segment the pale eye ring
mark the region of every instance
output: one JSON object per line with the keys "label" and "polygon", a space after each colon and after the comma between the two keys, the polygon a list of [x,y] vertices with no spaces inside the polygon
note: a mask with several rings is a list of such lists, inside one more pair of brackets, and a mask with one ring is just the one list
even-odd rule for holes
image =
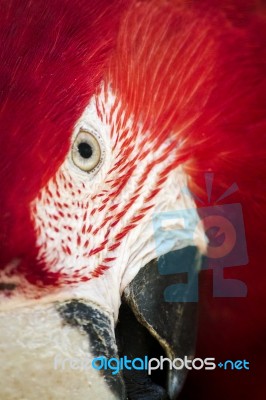
{"label": "pale eye ring", "polygon": [[100,144],[98,139],[93,133],[84,130],[80,130],[72,146],[72,161],[77,167],[83,171],[87,172],[91,172],[101,163],[102,159],[102,153]]}

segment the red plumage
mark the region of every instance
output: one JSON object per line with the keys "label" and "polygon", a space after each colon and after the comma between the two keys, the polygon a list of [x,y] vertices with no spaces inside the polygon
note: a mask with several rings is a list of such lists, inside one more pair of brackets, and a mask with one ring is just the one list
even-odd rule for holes
{"label": "red plumage", "polygon": [[36,1],[32,2],[15,0],[9,2],[1,1],[0,54],[0,120],[1,132],[0,141],[1,155],[0,166],[1,200],[0,264],[2,268],[14,257],[22,259],[19,269],[27,274],[27,278],[35,282],[41,279],[45,284],[55,282],[59,276],[53,274],[49,276],[40,263],[36,265],[36,256],[35,235],[30,217],[29,204],[37,195],[40,190],[54,174],[66,155],[73,126],[81,114],[102,78],[105,62],[114,44],[118,29],[119,18],[125,9],[125,1],[66,1],[49,2]]}
{"label": "red plumage", "polygon": [[123,99],[129,116],[132,111],[151,134],[147,140],[163,141],[171,134],[177,144],[185,142],[176,155],[176,165],[183,163],[192,179],[190,183],[192,191],[207,201],[205,190],[204,172],[215,172],[211,205],[215,205],[222,193],[235,182],[240,190],[225,201],[231,203],[240,202],[243,208],[249,263],[245,266],[225,268],[225,278],[238,279],[246,283],[248,290],[247,298],[213,298],[212,271],[204,271],[201,278],[200,311],[198,354],[202,357],[215,356],[217,360],[232,359],[249,359],[252,371],[239,372],[217,371],[213,374],[198,371],[190,375],[183,398],[194,398],[196,394],[205,399],[223,399],[228,396],[236,398],[263,398],[263,358],[266,354],[264,341],[266,324],[262,316],[266,305],[265,288],[266,281],[264,273],[266,233],[265,227],[266,129],[266,16],[263,3],[250,1],[226,1],[217,3],[208,1],[176,2],[176,7],[168,2],[159,2],[159,11],[153,3],[130,13],[118,37],[118,50],[114,57],[114,64],[108,77]]}
{"label": "red plumage", "polygon": [[196,1],[175,1],[138,2],[124,14],[124,4],[116,2],[59,2],[55,4],[18,1],[4,2],[1,18],[0,92],[1,106],[0,114],[1,140],[0,174],[1,184],[1,260],[3,267],[12,257],[22,257],[27,268],[28,278],[41,279],[46,283],[54,282],[55,276],[42,275],[43,269],[34,262],[36,254],[35,237],[29,217],[28,204],[54,173],[67,154],[72,127],[103,78],[121,98],[128,117],[132,112],[149,133],[146,140],[155,147],[170,136],[178,149],[172,168],[182,163],[191,177],[191,189],[202,197],[205,171],[214,172],[213,203],[235,181],[240,190],[230,198],[230,202],[240,202],[243,208],[249,260],[249,265],[227,268],[225,277],[243,280],[248,286],[248,297],[237,299],[212,299],[211,271],[204,271],[202,278],[201,306],[198,353],[203,357],[212,356],[223,358],[245,358],[250,360],[252,371],[246,372],[226,373],[222,371],[207,374],[197,372],[189,378],[185,399],[195,397],[195,388],[203,399],[221,399],[229,395],[239,399],[247,396],[262,400],[262,387],[255,380],[262,378],[258,369],[263,366],[265,324],[262,315],[266,304],[264,262],[265,222],[266,90],[266,16],[263,2],[249,0],[216,2]]}

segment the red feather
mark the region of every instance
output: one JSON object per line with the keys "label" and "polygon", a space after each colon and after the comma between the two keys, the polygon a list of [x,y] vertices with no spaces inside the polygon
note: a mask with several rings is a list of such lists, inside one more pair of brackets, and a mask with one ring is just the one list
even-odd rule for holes
{"label": "red feather", "polygon": [[148,140],[156,147],[171,134],[179,149],[176,154],[176,161],[170,168],[182,163],[191,178],[190,186],[192,191],[207,201],[204,178],[206,171],[215,173],[211,205],[235,182],[240,190],[223,202],[242,203],[249,264],[224,269],[225,278],[238,279],[246,284],[248,291],[247,298],[213,298],[212,271],[203,271],[201,281],[198,354],[203,358],[212,356],[219,360],[234,359],[246,359],[250,361],[252,371],[224,371],[217,369],[215,373],[198,371],[190,375],[184,394],[185,400],[195,398],[195,392],[201,399],[248,398],[264,399],[263,377],[264,369],[266,321],[264,317],[266,304],[265,246],[266,240],[265,220],[266,134],[266,9],[262,1],[231,1],[215,2],[207,0],[197,1],[158,2],[135,7],[128,14],[119,33],[117,50],[114,54],[106,81],[111,81],[115,91],[121,97],[128,116],[132,114],[143,123],[149,134]]}
{"label": "red feather", "polygon": [[[58,168],[68,151],[70,134],[73,126],[97,88],[102,78],[112,83],[114,90],[122,99],[127,116],[134,114],[137,121],[142,121],[149,134],[146,139],[154,149],[170,136],[177,148],[175,161],[170,169],[182,163],[190,176],[192,190],[202,196],[205,171],[216,173],[212,199],[216,199],[235,181],[240,190],[230,198],[231,203],[240,202],[243,208],[249,260],[249,265],[229,268],[225,277],[243,280],[248,286],[248,298],[230,299],[213,299],[211,271],[203,272],[198,353],[203,357],[212,356],[219,358],[247,358],[251,363],[252,371],[229,373],[221,371],[191,374],[185,396],[187,400],[197,395],[204,399],[245,398],[263,399],[264,388],[257,382],[262,376],[258,370],[264,365],[265,320],[262,315],[265,307],[265,222],[266,94],[266,18],[264,2],[252,0],[214,2],[210,0],[194,1],[139,1],[124,15],[118,31],[118,23],[124,10],[123,3],[115,1],[71,1],[43,2],[36,0],[34,2],[16,1],[1,1],[0,48],[0,124],[2,132],[0,138],[1,225],[0,254],[2,267],[14,257],[21,257],[30,272],[27,279],[42,280],[45,284],[55,282],[56,276],[50,276],[34,263],[37,250],[28,210],[29,203]],[[150,175],[146,170],[143,182]],[[163,175],[158,177],[158,182],[163,182]],[[105,267],[100,265],[99,275]]]}
{"label": "red feather", "polygon": [[1,128],[0,143],[1,154],[0,161],[1,205],[0,226],[0,264],[3,268],[14,256],[22,259],[19,269],[25,272],[29,280],[42,281],[46,284],[55,282],[59,276],[53,274],[49,276],[40,264],[36,265],[35,258],[37,253],[35,238],[29,212],[29,204],[37,195],[40,190],[54,174],[64,159],[69,148],[69,141],[73,127],[94,93],[102,78],[104,65],[115,42],[120,18],[128,2],[104,0],[90,1],[84,0],[34,1],[13,0],[1,2],[0,45],[0,124]]}

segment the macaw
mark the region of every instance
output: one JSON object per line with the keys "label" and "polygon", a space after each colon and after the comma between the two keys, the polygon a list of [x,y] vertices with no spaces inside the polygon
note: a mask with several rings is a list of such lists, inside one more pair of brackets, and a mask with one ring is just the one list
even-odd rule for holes
{"label": "macaw", "polygon": [[[262,376],[258,371],[263,362],[265,323],[261,316],[265,298],[263,267],[265,234],[264,217],[266,98],[266,11],[264,1],[156,0],[61,0],[57,1],[1,0],[0,33],[0,180],[1,184],[0,287],[1,399],[169,399],[184,398],[221,399],[227,396],[263,398],[262,385],[248,385]],[[213,298],[212,278],[215,268],[200,272],[198,337],[196,353],[203,358],[212,356],[220,362],[230,358],[250,360],[250,371],[191,371],[182,393],[186,373],[182,370],[171,370],[150,376],[144,371],[121,371],[115,375],[110,371],[79,367],[72,360],[102,357],[112,358],[162,354],[168,357],[193,357],[197,324],[197,300],[187,291],[183,301],[165,298],[167,288],[184,286],[184,273],[189,270],[196,281],[203,260],[210,254],[212,238],[216,233],[207,217],[202,215],[202,204],[215,208],[225,192],[230,206],[241,202],[245,227],[243,237],[229,236],[230,255],[236,241],[246,241],[248,260],[242,261],[241,252],[237,252],[236,262],[222,269],[222,279],[243,281],[247,290],[244,295]]]}

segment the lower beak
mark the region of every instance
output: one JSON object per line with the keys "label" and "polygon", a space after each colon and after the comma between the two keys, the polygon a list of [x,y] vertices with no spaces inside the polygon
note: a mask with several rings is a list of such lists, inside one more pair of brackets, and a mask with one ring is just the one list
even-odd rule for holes
{"label": "lower beak", "polygon": [[[0,334],[1,359],[0,378],[5,384],[0,386],[0,398],[5,400],[24,399],[30,400],[39,399],[70,399],[85,400],[89,399],[104,400],[108,399],[151,400],[176,399],[182,388],[186,375],[185,369],[170,369],[166,367],[161,370],[142,368],[127,368],[120,363],[122,359],[132,360],[136,358],[145,361],[155,358],[166,357],[172,360],[176,358],[192,357],[194,352],[197,312],[197,303],[191,301],[191,293],[194,289],[193,285],[184,283],[184,272],[190,271],[190,280],[197,275],[200,257],[196,247],[189,247],[168,254],[147,264],[138,274],[125,290],[119,315],[119,321],[116,327],[112,316],[93,303],[83,299],[74,299],[46,304],[36,304],[31,306],[0,312],[1,329]],[[178,297],[173,296],[180,288]]]}

